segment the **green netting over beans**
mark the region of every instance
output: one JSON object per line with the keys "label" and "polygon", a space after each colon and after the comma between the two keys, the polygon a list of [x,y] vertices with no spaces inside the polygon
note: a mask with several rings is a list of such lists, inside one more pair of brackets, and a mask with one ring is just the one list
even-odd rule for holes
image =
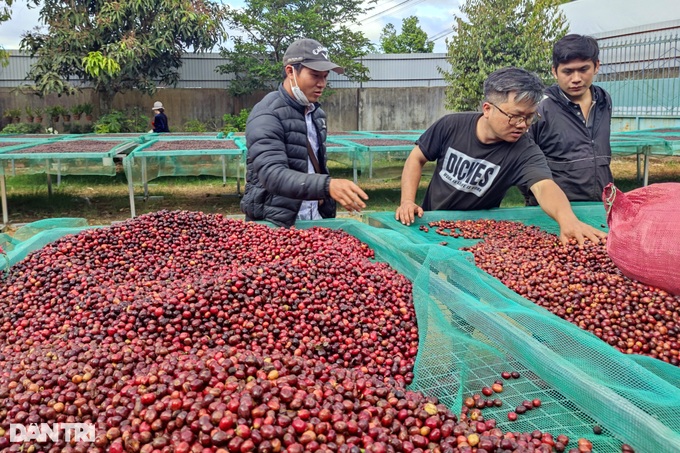
{"label": "green netting over beans", "polygon": [[32,141],[20,143],[14,146],[0,148],[0,173],[9,176],[45,173],[51,175],[100,175],[115,176],[116,169],[113,157],[117,154],[123,152],[135,146],[135,142],[125,138],[103,138],[91,136],[65,136],[60,139]]}
{"label": "green netting over beans", "polygon": [[[437,397],[455,412],[459,412],[464,398],[480,391],[481,387],[492,384],[503,371],[520,371],[521,378],[504,381],[504,391],[496,396],[503,400],[503,407],[482,409],[484,418],[496,418],[499,428],[505,431],[532,431],[537,429],[555,434],[567,434],[572,440],[567,448],[573,448],[578,437],[586,437],[593,442],[595,452],[619,452],[622,441],[629,444],[639,452],[680,452],[680,374],[677,368],[654,359],[622,354],[590,334],[525,300],[474,266],[470,254],[428,241],[415,242],[393,229],[373,227],[357,220],[330,219],[316,222],[298,222],[295,228],[325,227],[344,230],[375,249],[377,259],[388,263],[412,281],[420,335],[420,344],[412,388]],[[543,405],[522,415],[514,422],[507,421],[506,413],[524,400],[540,398]],[[533,212],[536,225],[544,221],[536,210],[517,210],[514,214],[531,223]],[[81,230],[74,228],[43,232],[52,240],[67,232],[76,233]],[[603,427],[602,435],[593,435],[592,426],[597,423]],[[476,212],[480,218],[503,211]],[[597,222],[598,214],[593,210],[591,222]],[[45,245],[46,241],[36,241],[37,248]],[[576,209],[594,209],[594,205]],[[435,213],[439,221],[443,213]]]}
{"label": "green netting over beans", "polygon": [[[450,378],[452,368],[461,368],[456,374],[488,384],[502,371],[510,366],[519,367],[528,379],[510,407],[533,396],[549,401],[550,413],[528,412],[513,423],[502,424],[504,428],[515,425],[521,430],[531,429],[531,423],[536,423],[538,428],[554,432],[543,425],[549,420],[572,436],[587,437],[595,442],[595,451],[618,451],[610,445],[597,444],[604,439],[592,434],[593,420],[607,429],[611,435],[632,445],[639,451],[680,451],[680,368],[649,357],[623,354],[596,337],[514,293],[499,281],[478,269],[471,254],[457,250],[478,241],[440,236],[432,228],[428,233],[418,229],[419,225],[442,219],[481,219],[514,220],[555,233],[559,227],[539,208],[512,208],[467,212],[428,212],[412,226],[406,227],[394,219],[394,213],[377,213],[366,216],[369,224],[389,228],[409,238],[419,255],[416,259],[432,271],[416,276],[414,291],[423,291],[431,301],[425,305],[417,304],[419,328],[436,334],[426,334],[418,356],[415,386],[425,392],[452,397],[454,389],[462,388],[454,378],[449,387],[441,385]],[[574,203],[574,211],[582,221],[606,230],[604,209],[601,203]],[[482,347],[471,353],[467,346],[460,346],[459,331],[467,331],[471,336],[499,343],[509,355],[504,357]],[[500,422],[509,409],[502,407],[493,415]],[[402,252],[411,248],[402,243],[398,248]],[[439,245],[440,241],[448,242],[447,248]],[[459,326],[450,331],[450,325]]]}
{"label": "green netting over beans", "polygon": [[416,135],[415,139],[416,138],[426,131],[424,130],[374,130],[370,131],[356,131],[357,134],[361,134],[369,136],[381,137],[385,136],[389,137],[396,136],[409,136]]}
{"label": "green netting over beans", "polygon": [[150,133],[145,134],[146,138],[151,139],[155,139],[155,138],[163,140],[163,139],[174,138],[181,137],[179,138],[196,137],[215,138],[219,139],[232,136],[235,134],[231,133],[226,134],[223,132],[181,132],[159,133],[150,132]]}
{"label": "green netting over beans", "polygon": [[71,134],[43,134],[37,133],[35,134],[0,134],[0,143],[8,141],[31,141],[54,140],[59,140],[69,138],[77,135]]}
{"label": "green netting over beans", "polygon": [[24,259],[31,252],[37,250],[49,243],[69,234],[76,234],[82,230],[91,228],[88,224],[86,219],[80,218],[56,218],[54,219],[45,219],[30,223],[20,227],[11,236],[5,233],[0,234],[0,246],[4,251],[7,257],[7,260],[0,259],[0,269],[6,268],[7,264],[13,265]]}
{"label": "green netting over beans", "polygon": [[[333,228],[341,228],[370,245],[381,258],[414,281],[414,294],[421,340],[413,388],[438,397],[455,411],[461,407],[463,399],[496,381],[502,371],[517,370],[522,378],[505,382],[502,407],[483,409],[485,417],[495,418],[503,430],[532,431],[536,429],[556,434],[564,433],[573,439],[590,438],[597,452],[619,452],[621,441],[631,444],[637,451],[662,452],[680,451],[680,372],[678,368],[652,358],[621,353],[595,337],[517,295],[474,265],[471,254],[438,245],[431,240],[409,243],[396,231],[371,229],[357,222],[349,222],[343,226],[336,219]],[[468,218],[489,218],[517,220],[556,232],[556,224],[539,210],[530,207],[463,214]],[[600,204],[584,204],[573,207],[582,220],[600,228],[604,219],[604,210]],[[507,421],[506,413],[525,399],[541,398],[542,406],[524,414],[514,422]],[[595,423],[604,427],[604,433],[596,437],[591,430]],[[368,215],[391,218],[394,212]],[[448,218],[441,212],[436,212],[433,219]],[[324,223],[300,222],[298,227]],[[431,232],[433,237],[443,238]]]}
{"label": "green netting over beans", "polygon": [[[529,225],[537,226],[545,231],[555,234],[559,233],[559,225],[539,207],[519,207],[517,208],[502,208],[480,211],[431,211],[425,212],[422,218],[417,218],[412,226],[406,226],[395,220],[395,212],[379,212],[366,215],[366,222],[370,225],[383,228],[393,229],[415,243],[438,244],[442,242],[447,242],[447,247],[456,250],[462,247],[474,245],[478,240],[448,237],[437,235],[433,229],[428,232],[420,231],[419,226],[426,225],[430,222],[441,220],[466,220],[487,219],[517,221]],[[573,211],[580,220],[599,229],[607,231],[606,215],[603,203],[595,202],[577,202],[572,204]]]}
{"label": "green netting over beans", "polygon": [[244,152],[244,147],[239,139],[211,136],[198,136],[157,134],[152,137],[147,135],[148,141],[136,147],[123,161],[127,178],[135,183],[145,183],[162,176],[190,176],[207,175],[238,178],[243,174],[242,163],[242,156]]}
{"label": "green netting over beans", "polygon": [[327,131],[327,140],[332,139],[340,139],[349,138],[347,139],[370,136],[373,136],[373,134],[369,132],[363,131]]}

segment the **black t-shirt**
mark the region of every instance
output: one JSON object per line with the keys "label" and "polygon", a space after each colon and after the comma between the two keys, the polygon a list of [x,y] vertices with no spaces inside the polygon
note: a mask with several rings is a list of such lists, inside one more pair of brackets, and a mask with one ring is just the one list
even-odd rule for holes
{"label": "black t-shirt", "polygon": [[483,144],[476,136],[476,124],[482,113],[453,113],[443,117],[433,124],[416,142],[427,159],[431,161],[437,160],[436,169],[426,192],[422,206],[424,210],[478,210],[499,207],[508,189],[514,185],[524,185],[528,187],[544,179],[551,179],[551,173],[541,149],[525,134],[515,143],[502,141],[494,144]]}

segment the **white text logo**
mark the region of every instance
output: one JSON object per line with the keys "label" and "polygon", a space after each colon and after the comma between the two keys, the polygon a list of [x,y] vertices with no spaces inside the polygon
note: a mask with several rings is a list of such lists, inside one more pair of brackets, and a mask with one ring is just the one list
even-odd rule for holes
{"label": "white text logo", "polygon": [[73,441],[78,442],[94,442],[95,438],[95,428],[93,424],[85,423],[59,423],[53,424],[42,423],[38,424],[31,424],[27,426],[22,424],[10,424],[9,430],[10,436],[10,442],[26,442],[31,441],[46,442],[48,437],[52,442],[57,442],[60,437],[60,433],[64,432],[64,440],[67,442]]}
{"label": "white text logo", "polygon": [[444,157],[444,161],[439,174],[443,181],[460,191],[471,193],[481,197],[488,191],[493,182],[500,172],[500,166],[483,159],[476,159],[449,147]]}

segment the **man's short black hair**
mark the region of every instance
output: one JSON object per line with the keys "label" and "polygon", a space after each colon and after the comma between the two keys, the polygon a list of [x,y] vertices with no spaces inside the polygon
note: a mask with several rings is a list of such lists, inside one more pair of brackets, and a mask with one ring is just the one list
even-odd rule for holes
{"label": "man's short black hair", "polygon": [[564,64],[574,60],[590,60],[596,65],[599,60],[599,47],[597,42],[592,36],[573,34],[568,34],[558,41],[553,48],[553,68],[557,69],[560,64]]}
{"label": "man's short black hair", "polygon": [[515,67],[506,67],[497,70],[490,74],[485,81],[483,86],[484,94],[484,99],[489,102],[495,102],[502,103],[507,101],[510,93],[515,93],[514,101],[518,103],[529,102],[536,105],[540,102],[544,95],[545,86],[537,75],[524,69]]}

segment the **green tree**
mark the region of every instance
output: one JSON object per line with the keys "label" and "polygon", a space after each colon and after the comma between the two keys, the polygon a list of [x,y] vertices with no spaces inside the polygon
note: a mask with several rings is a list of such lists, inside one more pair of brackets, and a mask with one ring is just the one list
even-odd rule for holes
{"label": "green tree", "polygon": [[[11,19],[11,7],[14,0],[0,0],[0,24]],[[7,51],[0,45],[0,66],[7,66],[8,62],[9,55]]]}
{"label": "green tree", "polygon": [[368,81],[367,70],[357,59],[372,50],[370,42],[361,31],[352,31],[348,25],[357,23],[357,17],[367,11],[359,0],[296,0],[284,2],[279,0],[246,0],[244,8],[227,8],[227,28],[232,30],[232,48],[222,47],[220,53],[227,62],[217,68],[219,73],[231,76],[229,92],[234,95],[248,94],[273,87],[282,79],[282,59],[286,49],[294,41],[301,38],[313,38],[328,47],[332,60],[345,68],[345,75],[353,81]]}
{"label": "green tree", "polygon": [[483,97],[483,82],[490,73],[502,67],[511,66],[521,67],[538,74],[546,84],[551,82],[552,45],[567,33],[567,24],[566,17],[557,7],[563,1],[559,0],[467,0],[460,8],[466,19],[454,15],[454,30],[456,34],[451,40],[447,40],[447,58],[451,65],[451,71],[439,69],[447,83],[446,108],[456,111],[467,111],[477,109]]}
{"label": "green tree", "polygon": [[68,78],[81,78],[94,85],[100,96],[100,112],[109,112],[115,93],[136,89],[151,96],[159,85],[175,86],[178,81],[183,52],[211,50],[224,36],[223,25],[224,9],[220,4],[206,0],[73,0],[67,1],[43,0],[39,18],[47,25],[47,32],[32,31],[24,35],[20,48],[37,58],[26,78],[34,82],[30,87],[42,95],[49,93],[68,94],[73,91]]}
{"label": "green tree", "polygon": [[420,27],[418,18],[415,16],[410,16],[402,20],[401,33],[398,35],[393,24],[388,24],[383,28],[380,38],[380,46],[383,52],[387,54],[400,53],[432,53],[434,46],[434,42],[429,41],[426,32]]}

